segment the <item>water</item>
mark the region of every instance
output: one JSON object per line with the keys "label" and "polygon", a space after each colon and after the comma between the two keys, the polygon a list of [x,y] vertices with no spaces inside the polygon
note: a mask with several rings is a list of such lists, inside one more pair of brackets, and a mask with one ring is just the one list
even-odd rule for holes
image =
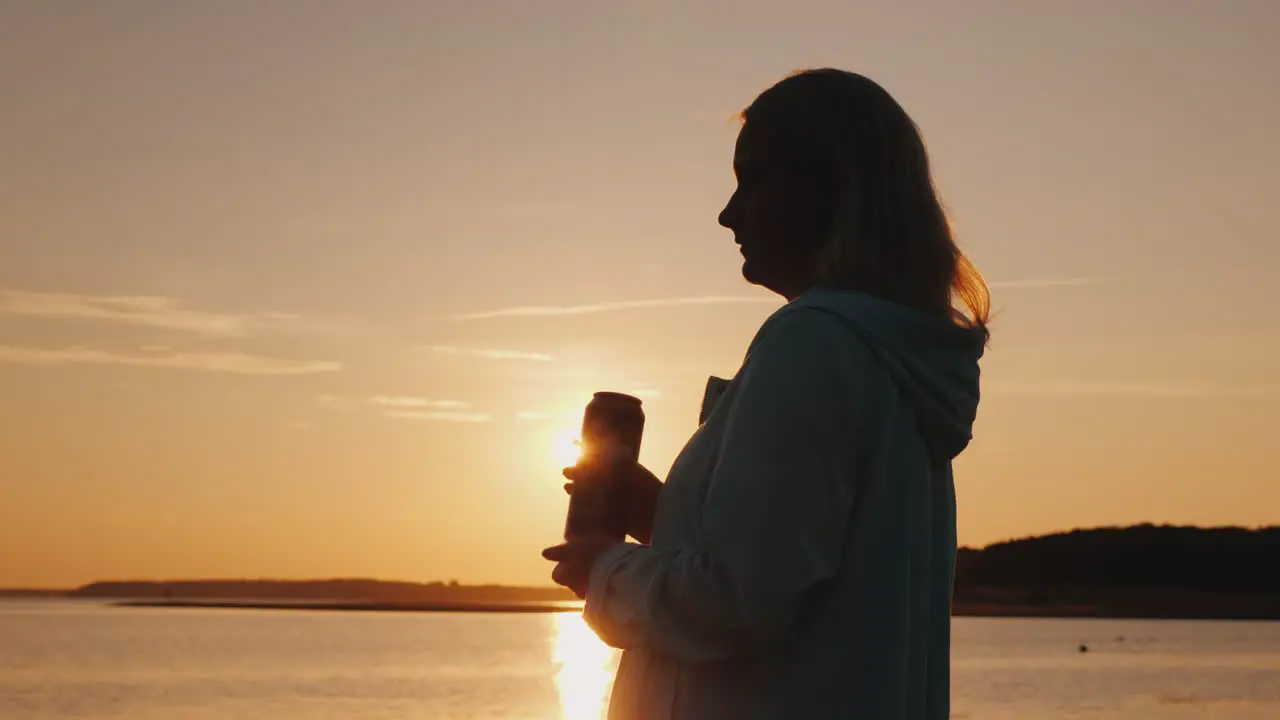
{"label": "water", "polygon": [[[114,608],[96,603],[0,601],[0,718],[6,720],[259,718],[266,720],[451,718],[458,720],[597,720],[601,715],[616,657],[596,640],[575,615],[380,614]],[[1280,623],[981,619],[957,619],[954,629],[953,712],[955,718],[1064,720],[1071,718],[1145,720],[1280,719]]]}

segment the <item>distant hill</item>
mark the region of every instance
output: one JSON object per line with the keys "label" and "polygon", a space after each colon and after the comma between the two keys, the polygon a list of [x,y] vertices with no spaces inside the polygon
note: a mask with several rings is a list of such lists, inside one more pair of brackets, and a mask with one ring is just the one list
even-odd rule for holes
{"label": "distant hill", "polygon": [[982,586],[1015,587],[1069,585],[1132,589],[1146,588],[1236,594],[1280,594],[1280,527],[1256,529],[1141,525],[1132,527],[1079,530],[993,544],[979,551],[970,551],[958,566],[957,583]]}
{"label": "distant hill", "polygon": [[339,601],[390,604],[480,604],[550,602],[576,599],[568,590],[556,587],[539,588],[492,585],[475,586],[436,582],[430,583],[397,582],[368,579],[288,580],[257,579],[213,579],[207,580],[155,581],[120,581],[96,582],[72,591],[69,597],[86,598],[177,600],[253,600],[325,602]]}
{"label": "distant hill", "polygon": [[63,589],[39,589],[17,588],[0,588],[0,598],[53,598],[66,597],[70,591]]}
{"label": "distant hill", "polygon": [[1062,614],[1179,617],[1263,617],[1280,619],[1280,527],[1253,529],[1145,525],[1079,530],[998,543],[979,550],[963,549],[957,558],[956,611],[1018,607],[1029,615],[1055,607]]}
{"label": "distant hill", "polygon": [[[961,548],[957,556],[955,606],[956,615],[989,615],[1228,618],[1280,618],[1280,526],[1256,529],[1140,525],[1131,527],[1086,529],[1001,542],[981,549]],[[0,596],[95,598],[169,604],[197,603],[236,604],[254,601],[268,605],[326,604],[367,609],[502,607],[575,601],[571,593],[563,588],[399,582],[368,579],[286,580],[262,579],[211,579],[207,580],[96,582],[72,591],[0,590]]]}

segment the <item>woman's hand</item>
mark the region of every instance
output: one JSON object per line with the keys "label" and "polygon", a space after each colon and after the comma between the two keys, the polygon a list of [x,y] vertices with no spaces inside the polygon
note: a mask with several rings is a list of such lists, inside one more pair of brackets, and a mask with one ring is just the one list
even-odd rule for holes
{"label": "woman's hand", "polygon": [[[651,541],[658,498],[664,484],[642,465],[634,464],[626,467],[622,484],[626,492],[626,502],[628,510],[627,534],[645,545]],[[587,466],[573,466],[563,469],[563,475],[572,482],[587,478],[592,469]],[[565,484],[566,493],[572,493],[573,482]]]}
{"label": "woman's hand", "polygon": [[608,537],[592,536],[571,539],[563,544],[547,548],[542,553],[544,558],[557,563],[551,574],[553,581],[572,590],[577,597],[585,599],[587,592],[592,568],[602,552],[618,542]]}

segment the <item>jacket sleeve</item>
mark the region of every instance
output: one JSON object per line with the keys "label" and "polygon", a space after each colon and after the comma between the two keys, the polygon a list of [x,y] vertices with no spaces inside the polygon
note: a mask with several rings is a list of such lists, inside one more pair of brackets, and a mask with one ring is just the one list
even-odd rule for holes
{"label": "jacket sleeve", "polygon": [[702,512],[701,542],[695,546],[659,549],[621,543],[603,554],[593,567],[584,616],[604,641],[619,648],[642,646],[689,661],[714,661],[756,652],[787,633],[805,593],[837,573],[855,489],[855,387],[861,350],[838,319],[822,311],[798,310],[775,317],[761,330],[744,363]]}

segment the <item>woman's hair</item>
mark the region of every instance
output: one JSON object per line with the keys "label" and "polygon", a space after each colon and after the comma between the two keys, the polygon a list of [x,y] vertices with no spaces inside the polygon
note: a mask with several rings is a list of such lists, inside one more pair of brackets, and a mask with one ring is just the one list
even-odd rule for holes
{"label": "woman's hair", "polygon": [[[821,284],[880,297],[987,333],[990,305],[989,290],[975,266],[960,251],[933,182],[923,138],[914,122],[886,90],[866,77],[835,69],[814,69],[793,74],[761,93],[742,114],[743,121],[763,141],[770,159],[830,190],[830,197],[820,198],[819,207],[830,212],[830,224],[817,255],[817,275]],[[967,308],[967,314],[956,309],[956,298]]]}

